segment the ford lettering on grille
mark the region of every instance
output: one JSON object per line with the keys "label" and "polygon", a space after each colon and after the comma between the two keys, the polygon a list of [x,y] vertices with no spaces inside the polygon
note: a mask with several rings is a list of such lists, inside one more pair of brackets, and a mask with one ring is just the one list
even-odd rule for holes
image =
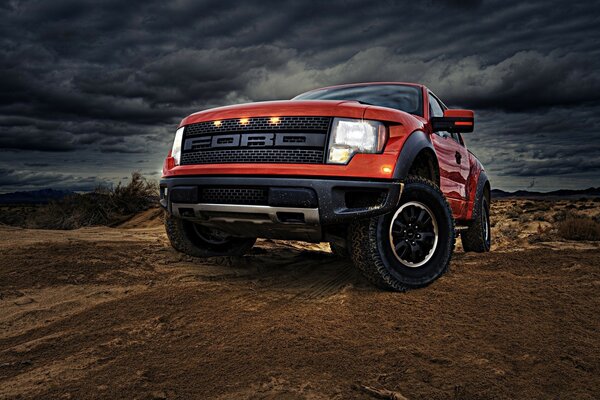
{"label": "ford lettering on grille", "polygon": [[204,122],[187,126],[184,133],[181,163],[185,165],[194,164],[229,163],[309,163],[314,164],[324,163],[325,150],[331,118],[327,117],[281,117],[278,124],[269,124],[266,118],[261,117],[250,119],[249,123],[243,126],[232,120],[226,120],[216,125],[210,122]]}
{"label": "ford lettering on grille", "polygon": [[289,134],[283,133],[277,134],[269,133],[263,134],[249,133],[247,134],[236,134],[212,136],[208,136],[186,139],[184,146],[184,151],[191,150],[209,149],[234,148],[259,147],[312,147],[321,148],[325,145],[326,135],[320,134]]}

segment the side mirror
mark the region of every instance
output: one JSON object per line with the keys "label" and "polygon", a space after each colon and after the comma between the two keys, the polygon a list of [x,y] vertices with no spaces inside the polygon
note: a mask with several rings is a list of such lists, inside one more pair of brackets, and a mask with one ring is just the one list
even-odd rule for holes
{"label": "side mirror", "polygon": [[434,132],[442,131],[455,132],[472,132],[474,127],[474,113],[472,110],[452,109],[446,109],[443,117],[431,117],[431,124]]}

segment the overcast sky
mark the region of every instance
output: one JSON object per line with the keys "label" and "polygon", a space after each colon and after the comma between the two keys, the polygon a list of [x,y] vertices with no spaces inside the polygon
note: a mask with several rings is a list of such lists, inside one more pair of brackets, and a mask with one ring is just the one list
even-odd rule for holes
{"label": "overcast sky", "polygon": [[426,84],[450,106],[473,108],[476,113],[476,132],[464,135],[469,148],[483,161],[494,187],[509,190],[532,188],[539,190],[600,186],[600,5],[598,1],[378,1],[342,1],[306,2],[285,0],[248,2],[177,0],[173,1],[119,0],[85,2],[78,0],[26,1],[12,0],[0,2],[0,192],[50,187],[88,190],[102,182],[119,182],[136,169],[156,180],[179,121],[190,113],[215,106],[272,99],[285,99],[318,86],[364,81],[412,81]]}

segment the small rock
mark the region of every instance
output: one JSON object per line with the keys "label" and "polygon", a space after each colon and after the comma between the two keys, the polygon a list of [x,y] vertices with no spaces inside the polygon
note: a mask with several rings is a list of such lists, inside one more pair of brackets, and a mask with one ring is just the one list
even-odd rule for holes
{"label": "small rock", "polygon": [[150,398],[153,400],[163,400],[167,399],[167,396],[165,392],[163,391],[155,391],[150,394]]}
{"label": "small rock", "polygon": [[15,301],[14,302],[15,305],[20,305],[18,306],[29,304],[34,302],[34,299],[33,299],[29,297],[24,297],[20,298]]}

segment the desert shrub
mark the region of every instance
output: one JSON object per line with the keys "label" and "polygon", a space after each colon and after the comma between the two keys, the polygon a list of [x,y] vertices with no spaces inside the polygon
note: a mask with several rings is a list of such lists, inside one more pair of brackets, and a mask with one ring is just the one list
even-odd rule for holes
{"label": "desert shrub", "polygon": [[545,221],[545,214],[542,212],[538,212],[533,215],[533,220],[536,221]]}
{"label": "desert shrub", "polygon": [[503,237],[507,239],[512,240],[518,239],[520,231],[514,226],[506,225],[501,227],[500,227],[497,231],[499,235],[497,236]]}
{"label": "desert shrub", "polygon": [[514,206],[512,207],[506,211],[505,216],[510,219],[517,219],[523,214],[523,210],[519,207],[518,206]]}
{"label": "desert shrub", "polygon": [[548,242],[554,240],[554,237],[552,233],[552,227],[549,226],[545,227],[540,224],[538,224],[537,231],[536,233],[528,237],[528,242],[531,243]]}
{"label": "desert shrub", "polygon": [[578,208],[576,209],[580,210],[584,210],[596,208],[595,207],[593,204],[583,204],[576,207]]}
{"label": "desert shrub", "polygon": [[537,210],[542,211],[548,211],[552,208],[552,204],[548,201],[540,201],[538,205]]}
{"label": "desert shrub", "polygon": [[525,213],[520,214],[518,218],[518,221],[521,223],[523,223],[531,221],[533,218],[531,214],[527,213],[523,212]]}
{"label": "desert shrub", "polygon": [[570,213],[563,209],[564,210],[560,210],[554,213],[552,217],[555,223],[556,222],[560,222],[565,220]]}
{"label": "desert shrub", "polygon": [[158,184],[154,181],[147,181],[140,173],[133,173],[131,180],[127,185],[123,185],[119,184],[113,191],[109,193],[113,209],[122,214],[129,214],[139,212],[157,204],[158,196]]}
{"label": "desert shrub", "polygon": [[4,207],[0,207],[0,225],[22,226],[26,223],[27,215],[35,211],[35,207],[12,207],[6,206]]}
{"label": "desert shrub", "polygon": [[32,228],[55,229],[74,229],[85,226],[103,225],[112,226],[124,221],[137,212],[145,210],[157,204],[158,194],[158,185],[154,182],[146,180],[141,174],[136,172],[132,176],[128,184],[124,185],[120,183],[114,188],[98,187],[93,192],[81,194],[74,194],[39,208],[28,220],[27,225]]}
{"label": "desert shrub", "polygon": [[527,210],[528,209],[532,209],[536,208],[536,204],[530,201],[526,201],[528,202],[523,203],[522,207]]}
{"label": "desert shrub", "polygon": [[522,210],[526,212],[541,211],[547,211],[551,209],[552,207],[552,203],[548,201],[539,200],[535,200],[533,201],[528,201],[524,202],[521,206],[521,208],[515,207],[516,212],[517,211]]}
{"label": "desert shrub", "polygon": [[561,237],[568,240],[581,240],[600,241],[600,224],[592,219],[583,217],[570,215],[564,220],[559,223],[557,228],[558,234]]}

